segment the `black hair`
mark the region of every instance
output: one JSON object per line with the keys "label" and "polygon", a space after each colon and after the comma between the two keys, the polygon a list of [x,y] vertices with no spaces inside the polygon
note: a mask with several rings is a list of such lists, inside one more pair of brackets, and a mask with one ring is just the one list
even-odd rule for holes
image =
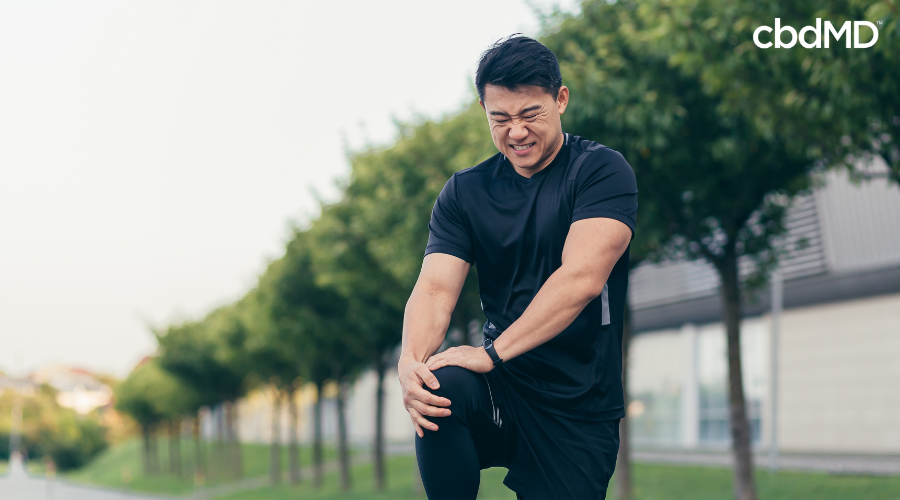
{"label": "black hair", "polygon": [[483,102],[486,85],[491,84],[513,90],[522,85],[532,85],[540,87],[555,98],[562,84],[562,79],[556,55],[544,45],[536,40],[519,34],[515,34],[498,41],[481,54],[477,70],[475,83],[479,97]]}

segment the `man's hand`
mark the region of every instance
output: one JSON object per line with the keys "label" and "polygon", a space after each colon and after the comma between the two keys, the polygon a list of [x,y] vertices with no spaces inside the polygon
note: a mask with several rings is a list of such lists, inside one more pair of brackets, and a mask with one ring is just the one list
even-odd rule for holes
{"label": "man's hand", "polygon": [[413,423],[416,433],[420,438],[424,437],[423,427],[433,431],[438,431],[438,426],[423,416],[445,417],[451,414],[449,408],[440,408],[450,406],[451,402],[447,399],[435,395],[423,388],[424,383],[433,389],[439,389],[439,382],[424,363],[412,361],[406,362],[401,361],[399,368],[399,376],[403,397],[403,401]]}
{"label": "man's hand", "polygon": [[483,347],[462,346],[450,348],[440,353],[431,356],[426,362],[428,369],[432,371],[445,366],[458,366],[477,373],[483,373],[491,371],[494,365],[492,359]]}

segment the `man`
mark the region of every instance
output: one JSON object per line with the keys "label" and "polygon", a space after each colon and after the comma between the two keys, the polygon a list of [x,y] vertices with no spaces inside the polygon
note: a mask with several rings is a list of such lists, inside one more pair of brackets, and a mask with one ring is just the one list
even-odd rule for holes
{"label": "man", "polygon": [[[509,468],[504,483],[525,500],[603,499],[617,459],[619,419],[624,416],[621,371],[622,319],[627,285],[628,249],[635,225],[637,188],[632,169],[618,152],[562,131],[560,117],[568,105],[569,91],[562,83],[556,56],[539,42],[522,36],[502,40],[483,53],[476,73],[476,85],[498,154],[478,165],[454,174],[437,198],[429,225],[430,234],[420,275],[406,307],[399,370],[404,402],[415,428],[417,459],[428,499],[475,500],[482,469],[497,466]],[[482,347],[454,347],[438,354],[463,283],[472,264],[477,267],[482,307],[487,318]]]}

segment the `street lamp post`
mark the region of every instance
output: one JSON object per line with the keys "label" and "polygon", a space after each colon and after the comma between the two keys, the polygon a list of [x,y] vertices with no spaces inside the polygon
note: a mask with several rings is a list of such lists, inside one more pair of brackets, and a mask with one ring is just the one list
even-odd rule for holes
{"label": "street lamp post", "polygon": [[772,274],[771,287],[772,306],[771,311],[771,341],[770,379],[771,383],[770,396],[770,432],[769,459],[769,469],[774,472],[778,470],[779,466],[778,437],[777,428],[778,406],[778,379],[779,345],[781,318],[783,306],[783,278],[780,270],[776,269]]}

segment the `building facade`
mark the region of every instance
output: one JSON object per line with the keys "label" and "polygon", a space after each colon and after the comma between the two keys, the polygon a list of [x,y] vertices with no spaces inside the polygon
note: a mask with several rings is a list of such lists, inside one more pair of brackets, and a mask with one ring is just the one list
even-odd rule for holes
{"label": "building facade", "polygon": [[[854,183],[845,172],[833,171],[824,176],[823,185],[810,194],[797,198],[788,214],[785,253],[777,269],[783,279],[783,310],[776,324],[771,313],[772,290],[760,290],[745,301],[742,328],[743,378],[753,442],[759,448],[769,447],[773,420],[777,429],[777,447],[783,451],[900,454],[900,189],[883,178]],[[729,446],[726,344],[717,273],[704,261],[643,264],[632,273],[629,295],[635,334],[630,351],[629,388],[634,444],[639,447],[722,448]],[[772,393],[777,396],[775,418],[772,414]],[[875,163],[873,173],[887,168]],[[777,352],[777,367],[772,364],[773,352]]]}

